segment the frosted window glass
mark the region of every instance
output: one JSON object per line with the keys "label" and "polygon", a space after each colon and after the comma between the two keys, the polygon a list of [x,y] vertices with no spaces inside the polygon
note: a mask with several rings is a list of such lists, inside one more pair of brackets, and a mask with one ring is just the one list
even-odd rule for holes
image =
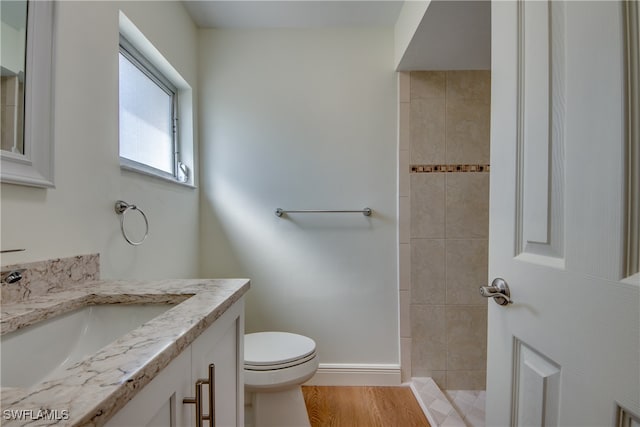
{"label": "frosted window glass", "polygon": [[119,82],[120,156],[149,166],[174,175],[172,123],[172,97],[125,57],[120,52],[119,59]]}

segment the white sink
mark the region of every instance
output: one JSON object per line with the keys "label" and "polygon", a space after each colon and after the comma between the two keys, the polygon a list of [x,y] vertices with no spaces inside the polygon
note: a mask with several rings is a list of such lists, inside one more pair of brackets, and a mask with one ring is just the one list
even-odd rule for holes
{"label": "white sink", "polygon": [[73,364],[94,353],[132,330],[172,308],[171,304],[136,305],[116,304],[107,304],[84,307],[43,321],[19,330],[1,336],[0,359],[1,370],[0,387],[28,387],[46,380]]}

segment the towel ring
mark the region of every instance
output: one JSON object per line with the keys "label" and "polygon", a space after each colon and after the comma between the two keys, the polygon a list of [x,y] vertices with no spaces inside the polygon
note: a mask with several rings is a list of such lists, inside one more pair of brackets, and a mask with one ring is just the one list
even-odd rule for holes
{"label": "towel ring", "polygon": [[[120,200],[115,203],[115,212],[120,216],[120,220],[121,230],[124,238],[130,245],[137,246],[142,244],[148,236],[149,232],[149,225],[148,220],[144,212],[135,205],[127,203],[121,200]],[[140,241],[134,241],[130,239],[127,235],[124,227],[125,217],[126,213],[130,210],[140,212],[144,220],[146,229],[144,236]]]}

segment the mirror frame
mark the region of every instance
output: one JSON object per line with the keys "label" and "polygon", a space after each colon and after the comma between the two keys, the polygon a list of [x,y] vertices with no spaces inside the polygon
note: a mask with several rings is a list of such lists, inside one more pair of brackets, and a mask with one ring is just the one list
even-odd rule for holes
{"label": "mirror frame", "polygon": [[0,150],[0,182],[46,188],[54,188],[54,146],[53,123],[53,54],[54,32],[54,1],[35,1],[29,0],[29,9],[27,21],[26,71],[25,75],[24,154]]}

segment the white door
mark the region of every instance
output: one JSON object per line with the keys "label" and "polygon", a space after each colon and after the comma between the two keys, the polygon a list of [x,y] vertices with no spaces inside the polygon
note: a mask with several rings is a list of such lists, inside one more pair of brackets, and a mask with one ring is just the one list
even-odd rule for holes
{"label": "white door", "polygon": [[[488,335],[487,426],[617,426],[619,414],[628,417],[625,426],[640,425],[640,420],[631,421],[640,413],[640,276],[632,273],[637,267],[638,229],[629,226],[627,219],[638,213],[637,160],[628,167],[634,132],[637,158],[638,106],[626,108],[629,95],[638,91],[637,73],[628,79],[627,59],[638,59],[637,4],[612,1],[593,2],[492,1],[492,108],[491,131],[490,278],[503,277],[510,287],[513,304],[501,306],[489,300]],[[636,131],[627,133],[629,125],[634,124]],[[634,54],[626,54],[628,42]],[[627,182],[635,167],[635,178]]]}

